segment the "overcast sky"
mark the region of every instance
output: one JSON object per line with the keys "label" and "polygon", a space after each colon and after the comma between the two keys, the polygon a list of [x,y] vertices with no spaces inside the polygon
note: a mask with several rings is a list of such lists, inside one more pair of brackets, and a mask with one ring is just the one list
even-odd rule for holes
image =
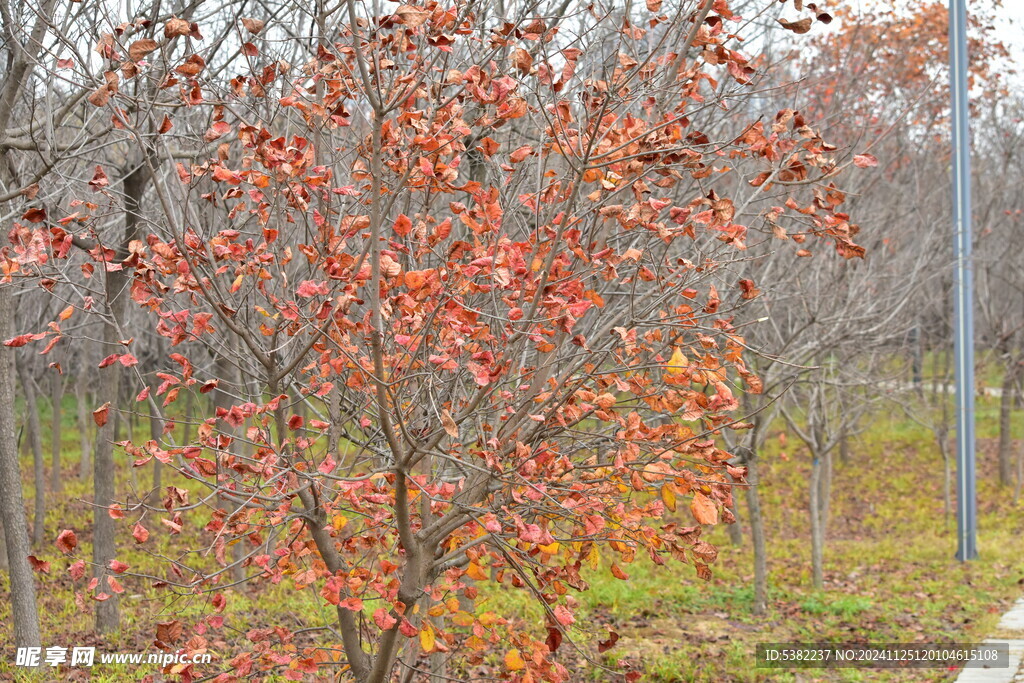
{"label": "overcast sky", "polygon": [[1018,64],[1018,68],[1024,66],[1024,42],[1020,33],[1024,27],[1024,0],[1004,0],[1004,7],[1002,11],[1005,20],[996,23],[996,30],[1000,37],[1007,45],[1014,54]]}

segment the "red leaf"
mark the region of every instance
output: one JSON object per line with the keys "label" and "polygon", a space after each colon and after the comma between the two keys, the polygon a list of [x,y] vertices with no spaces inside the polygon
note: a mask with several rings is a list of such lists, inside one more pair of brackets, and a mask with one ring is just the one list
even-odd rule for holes
{"label": "red leaf", "polygon": [[227,122],[221,121],[217,121],[208,129],[204,135],[204,140],[207,142],[211,142],[230,132],[231,128]]}
{"label": "red leaf", "polygon": [[79,560],[71,565],[68,570],[71,577],[74,581],[80,580],[85,576],[85,564],[84,560]]}
{"label": "red leaf", "polygon": [[172,534],[177,534],[181,532],[182,526],[176,522],[165,518],[161,518],[160,522],[169,528]]}
{"label": "red leaf", "polygon": [[602,653],[612,648],[615,644],[619,638],[618,632],[610,631],[608,640],[598,642],[598,652]]}
{"label": "red leaf", "polygon": [[149,537],[149,533],[147,529],[140,524],[142,523],[136,523],[133,529],[132,534],[136,542],[140,544],[146,542]]}
{"label": "red leaf", "polygon": [[325,283],[321,282],[317,282],[309,280],[304,280],[295,291],[297,295],[304,298],[308,298],[319,295],[327,295],[329,291]]}
{"label": "red leaf", "polygon": [[387,609],[381,607],[376,610],[373,615],[374,623],[383,631],[391,630],[397,622],[397,619],[390,615]]}
{"label": "red leaf", "polygon": [[88,183],[95,193],[96,192],[109,185],[109,179],[105,173],[101,166],[97,165],[95,168],[94,176]]}
{"label": "red leaf", "polygon": [[109,411],[110,403],[107,402],[92,412],[94,421],[97,426],[102,427],[107,423]]}
{"label": "red leaf", "polygon": [[20,347],[25,346],[29,342],[34,340],[34,335],[30,334],[24,334],[4,341],[3,344],[9,347]]}
{"label": "red leaf", "polygon": [[566,626],[570,626],[575,622],[575,618],[564,605],[557,605],[554,609],[554,616],[561,625]]}
{"label": "red leaf", "polygon": [[32,567],[33,571],[48,574],[51,566],[50,562],[41,560],[30,554],[27,558]]}
{"label": "red leaf", "polygon": [[415,637],[419,633],[418,629],[409,622],[409,620],[403,617],[399,626],[399,630],[401,634],[409,638]]}
{"label": "red leaf", "polygon": [[65,554],[71,554],[77,546],[77,538],[73,530],[65,529],[60,532],[56,540],[56,545],[58,549]]}
{"label": "red leaf", "polygon": [[412,223],[408,216],[404,214],[400,214],[393,224],[393,231],[400,236],[404,237],[408,235],[412,228]]}
{"label": "red leaf", "polygon": [[360,598],[354,597],[350,597],[341,601],[338,606],[351,611],[358,612],[362,610],[363,606],[363,602]]}
{"label": "red leaf", "polygon": [[853,161],[854,165],[860,168],[866,168],[878,166],[878,161],[876,157],[870,154],[862,154],[853,156]]}
{"label": "red leaf", "polygon": [[562,632],[556,628],[548,627],[548,635],[546,641],[546,643],[550,652],[555,652],[559,647],[563,638]]}
{"label": "red leaf", "polygon": [[113,571],[118,574],[124,573],[130,566],[120,561],[115,560],[111,560],[108,566]]}
{"label": "red leaf", "polygon": [[37,207],[28,209],[22,216],[22,219],[34,223],[42,222],[46,217],[46,210]]}

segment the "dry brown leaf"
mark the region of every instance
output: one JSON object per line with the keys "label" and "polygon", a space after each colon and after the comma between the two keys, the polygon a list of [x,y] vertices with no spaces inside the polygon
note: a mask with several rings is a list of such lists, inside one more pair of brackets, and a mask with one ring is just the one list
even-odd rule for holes
{"label": "dry brown leaf", "polygon": [[242,18],[241,21],[244,28],[252,34],[257,35],[262,31],[266,23],[262,20],[251,18]]}
{"label": "dry brown leaf", "polygon": [[191,30],[190,23],[186,20],[177,17],[173,17],[165,24],[164,31],[165,38],[169,39],[180,36],[187,36]]}
{"label": "dry brown leaf", "polygon": [[133,42],[129,47],[128,51],[130,59],[135,62],[139,61],[147,55],[157,49],[158,44],[154,39],[145,38]]}
{"label": "dry brown leaf", "polygon": [[442,409],[441,416],[441,424],[447,434],[453,438],[458,438],[459,434],[459,428],[447,409]]}

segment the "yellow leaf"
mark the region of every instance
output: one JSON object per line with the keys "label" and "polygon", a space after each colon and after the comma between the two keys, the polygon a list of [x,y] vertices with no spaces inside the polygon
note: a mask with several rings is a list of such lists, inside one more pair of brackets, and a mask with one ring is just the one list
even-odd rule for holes
{"label": "yellow leaf", "polygon": [[525,663],[518,649],[512,649],[506,653],[504,660],[506,668],[512,671],[516,671],[525,669]]}
{"label": "yellow leaf", "polygon": [[487,580],[489,577],[477,563],[471,562],[466,572],[469,577],[476,580]]}
{"label": "yellow leaf", "polygon": [[425,625],[423,629],[421,630],[419,635],[421,647],[424,652],[430,652],[434,649],[435,643],[435,636],[433,630],[429,625]]}
{"label": "yellow leaf", "polygon": [[474,617],[465,611],[454,614],[451,618],[451,620],[455,625],[465,627],[472,626],[474,622]]}
{"label": "yellow leaf", "polygon": [[340,531],[347,525],[348,521],[346,517],[340,514],[334,516],[332,520],[332,526],[335,531]]}
{"label": "yellow leaf", "polygon": [[538,548],[544,553],[551,555],[553,555],[557,553],[561,545],[557,542],[550,543],[552,544],[544,545],[538,544]]}
{"label": "yellow leaf", "polygon": [[682,370],[686,368],[689,364],[688,360],[679,347],[676,346],[666,368],[667,374],[672,375],[676,375],[680,374]]}
{"label": "yellow leaf", "polygon": [[664,503],[670,511],[676,511],[676,497],[673,484],[666,482],[661,488],[661,496]]}

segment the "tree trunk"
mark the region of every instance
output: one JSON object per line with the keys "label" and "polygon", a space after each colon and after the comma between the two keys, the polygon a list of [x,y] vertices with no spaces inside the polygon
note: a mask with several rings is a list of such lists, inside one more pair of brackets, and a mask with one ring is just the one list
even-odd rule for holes
{"label": "tree trunk", "polygon": [[55,371],[50,378],[50,396],[52,408],[51,425],[51,491],[55,493],[61,493],[63,489],[61,468],[62,432],[61,424],[62,414],[62,403],[64,392],[64,383],[62,375]]}
{"label": "tree trunk", "polygon": [[90,430],[89,425],[92,421],[89,414],[88,387],[87,373],[85,369],[85,363],[82,363],[83,370],[78,377],[76,388],[77,417],[80,441],[79,477],[84,480],[89,476],[91,468],[91,456],[92,444],[90,438]]}
{"label": "tree trunk", "polygon": [[834,462],[831,449],[823,455],[823,469],[820,490],[819,502],[820,520],[823,541],[827,539],[830,510],[831,491],[834,469]]}
{"label": "tree trunk", "polygon": [[33,381],[24,365],[19,363],[17,369],[17,373],[22,385],[25,401],[25,413],[27,429],[27,440],[32,453],[33,462],[34,482],[34,512],[32,542],[34,547],[38,548],[43,545],[45,538],[45,515],[46,509],[45,496],[46,490],[43,452],[37,398]]}
{"label": "tree trunk", "polygon": [[839,459],[841,464],[845,465],[849,463],[849,431],[847,425],[843,424],[840,437],[839,446]]}
{"label": "tree trunk", "polygon": [[767,562],[764,520],[759,497],[759,478],[757,450],[759,446],[759,429],[756,425],[750,436],[752,447],[748,448],[744,456],[744,462],[748,468],[746,494],[750,533],[753,545],[754,557],[754,598],[752,609],[754,614],[761,615],[767,611]]}
{"label": "tree trunk", "polygon": [[[22,483],[15,434],[15,367],[14,350],[0,345],[0,516],[3,520],[4,534],[4,545],[9,566],[10,598],[14,637],[13,647],[40,647],[41,643],[33,571],[27,559],[31,552],[22,491]],[[0,338],[5,339],[12,337],[13,309],[10,286],[0,286]]]}
{"label": "tree trunk", "polygon": [[194,392],[188,391],[185,397],[185,411],[182,440],[182,444],[189,444],[191,439],[191,434],[192,422],[194,418]]}
{"label": "tree trunk", "polygon": [[949,529],[952,512],[952,477],[951,458],[948,445],[948,431],[940,427],[936,434],[936,439],[937,443],[943,463],[943,492],[944,514],[946,528]]}
{"label": "tree trunk", "polygon": [[[153,460],[153,479],[152,494],[159,500],[162,487],[162,464],[160,460],[154,457]],[[150,433],[151,439],[156,441],[159,446],[162,441],[163,431],[164,425],[159,416],[154,414],[150,416]]]}
{"label": "tree trunk", "polygon": [[[218,354],[215,360],[215,374],[221,381],[214,393],[215,408],[230,409],[235,401],[230,392],[239,390],[242,380],[239,369],[228,360],[227,356]],[[231,578],[235,582],[243,581],[245,577],[245,569],[241,563],[244,551],[242,540],[230,545]],[[227,482],[237,476],[234,470],[224,466],[224,461],[230,457],[230,453],[218,454],[217,466],[218,470],[218,483],[223,486],[228,486]],[[217,505],[224,513],[224,524],[227,525],[237,505],[225,496],[221,496]],[[230,429],[230,435],[235,436],[238,430]],[[238,442],[234,440],[232,448],[238,448]]]}
{"label": "tree trunk", "polygon": [[743,542],[743,535],[739,511],[739,496],[733,495],[733,506],[731,511],[736,520],[732,524],[727,525],[728,532],[731,544],[736,547],[742,546]]}
{"label": "tree trunk", "polygon": [[[116,546],[114,521],[107,510],[115,501],[115,465],[113,455],[114,444],[116,440],[115,429],[119,421],[118,410],[119,406],[121,375],[119,364],[115,363],[100,371],[97,402],[110,403],[107,422],[97,429],[93,468],[94,489],[93,524],[93,558],[95,575],[99,580],[97,591],[109,594],[109,599],[96,602],[96,615],[95,626],[98,633],[107,633],[117,629],[119,621],[118,595],[109,590],[107,582],[109,564],[116,556]],[[127,293],[121,292],[127,286],[127,276],[121,271],[108,271],[106,289],[108,314],[116,320],[123,320]],[[119,337],[117,325],[111,320],[104,323],[103,335],[104,349],[117,349]]]}
{"label": "tree trunk", "polygon": [[810,500],[809,505],[811,536],[811,547],[812,581],[814,588],[819,590],[823,588],[823,532],[821,526],[821,485],[823,465],[817,454],[813,454],[813,459],[809,483]]}
{"label": "tree trunk", "polygon": [[998,455],[999,483],[1004,487],[1013,485],[1012,438],[1013,395],[1016,377],[1016,363],[1011,362],[1006,364],[1002,385],[1000,401]]}
{"label": "tree trunk", "polygon": [[924,359],[923,340],[920,325],[917,325],[912,328],[908,345],[911,347],[912,380],[916,393],[923,398],[923,363]]}
{"label": "tree trunk", "polygon": [[1014,504],[1017,504],[1020,500],[1021,493],[1024,486],[1024,442],[1022,442],[1022,447],[1018,450],[1017,463],[1017,481],[1013,499]]}
{"label": "tree trunk", "polygon": [[[116,557],[116,543],[114,521],[109,514],[109,508],[115,501],[115,468],[113,454],[114,442],[113,433],[121,392],[121,365],[115,363],[101,371],[97,401],[110,403],[110,410],[115,412],[97,432],[94,458],[93,547],[94,575],[100,580],[96,590],[109,594],[110,598],[96,603],[96,629],[99,634],[117,630],[119,622],[119,595],[108,589],[109,563]],[[122,348],[120,328],[124,324],[130,293],[130,280],[127,272],[123,270],[106,271],[105,291],[107,319],[103,327],[104,350]],[[116,258],[121,259],[127,257],[127,245],[136,237],[139,205],[148,179],[148,173],[143,165],[139,165],[124,177],[125,233]]]}

